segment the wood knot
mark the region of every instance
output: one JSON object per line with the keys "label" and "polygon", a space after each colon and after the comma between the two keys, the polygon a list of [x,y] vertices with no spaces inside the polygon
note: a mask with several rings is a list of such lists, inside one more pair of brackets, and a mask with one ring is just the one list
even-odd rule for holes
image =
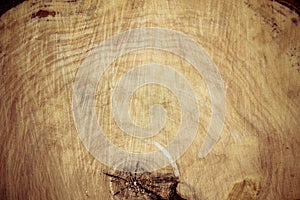
{"label": "wood knot", "polygon": [[148,200],[186,200],[180,196],[177,192],[177,187],[179,183],[179,179],[173,173],[149,172],[145,171],[140,173],[139,163],[137,163],[135,170],[131,171],[122,171],[116,170],[112,172],[104,172],[104,174],[110,178],[110,188],[114,199],[125,199]]}

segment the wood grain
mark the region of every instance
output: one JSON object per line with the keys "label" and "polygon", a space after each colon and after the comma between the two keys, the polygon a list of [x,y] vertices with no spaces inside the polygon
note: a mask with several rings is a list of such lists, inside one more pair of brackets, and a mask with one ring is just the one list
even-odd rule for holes
{"label": "wood grain", "polygon": [[[99,83],[96,96],[96,107],[99,123],[107,133],[107,137],[118,147],[132,151],[142,151],[154,150],[151,146],[145,147],[137,140],[127,135],[119,129],[113,118],[110,98],[114,84],[121,76],[138,64],[145,64],[154,62],[171,66],[182,74],[190,83],[194,90],[198,100],[198,109],[201,113],[198,133],[192,145],[176,163],[180,173],[177,191],[184,198],[189,199],[300,199],[300,127],[299,123],[300,113],[300,36],[299,16],[295,12],[275,1],[215,1],[177,0],[171,1],[129,0],[99,1],[95,0],[79,1],[37,1],[29,0],[5,13],[0,19],[0,151],[0,199],[112,199],[110,188],[110,178],[103,173],[112,170],[97,161],[84,147],[75,128],[72,109],[73,84],[79,68],[86,57],[102,41],[121,32],[135,28],[146,27],[160,27],[175,30],[183,33],[202,45],[218,68],[226,87],[226,111],[225,122],[221,136],[215,148],[203,159],[198,158],[199,149],[204,140],[210,122],[211,112],[211,102],[205,81],[188,62],[177,56],[164,51],[142,50],[120,57],[108,67]],[[168,119],[163,130],[154,138],[166,144],[173,138],[180,125],[180,106],[174,94],[167,89],[156,86],[140,88],[132,97],[130,111],[136,124],[145,125],[149,123],[149,107],[156,103],[162,104],[168,113]],[[152,99],[145,100],[149,92],[155,93]]]}

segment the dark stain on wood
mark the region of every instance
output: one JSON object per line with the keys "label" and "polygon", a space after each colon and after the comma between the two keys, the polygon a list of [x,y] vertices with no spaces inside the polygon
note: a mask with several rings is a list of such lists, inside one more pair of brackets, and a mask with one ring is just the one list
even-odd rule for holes
{"label": "dark stain on wood", "polygon": [[277,23],[275,18],[270,18],[264,17],[263,20],[265,23],[272,27],[272,33],[274,33],[274,35],[279,35],[282,31],[278,24]]}
{"label": "dark stain on wood", "polygon": [[289,60],[292,64],[292,68],[296,69],[299,74],[300,72],[300,52],[299,54],[300,50],[299,52],[300,47],[299,46],[297,47],[290,48],[289,53],[288,51],[288,55],[290,58]]}
{"label": "dark stain on wood", "polygon": [[298,90],[288,90],[287,95],[287,97],[291,99],[298,98],[300,95],[300,89]]}
{"label": "dark stain on wood", "polygon": [[37,12],[32,14],[31,18],[44,18],[50,16],[54,17],[56,14],[56,12],[54,11],[40,10]]}
{"label": "dark stain on wood", "polygon": [[296,25],[297,27],[298,23],[298,20],[295,18],[291,18],[292,23]]}
{"label": "dark stain on wood", "polygon": [[264,7],[267,5],[262,5],[262,6],[257,8],[252,5],[250,0],[244,2],[247,7],[252,10],[255,14],[255,16],[259,16],[262,17],[263,22],[269,26],[270,26],[272,33],[271,37],[272,36],[274,38],[278,37],[282,32],[282,30],[278,23],[274,17],[269,17],[265,12]]}

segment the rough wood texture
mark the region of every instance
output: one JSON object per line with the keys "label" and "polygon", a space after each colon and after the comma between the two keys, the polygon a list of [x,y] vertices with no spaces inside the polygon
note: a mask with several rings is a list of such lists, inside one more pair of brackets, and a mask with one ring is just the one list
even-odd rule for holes
{"label": "rough wood texture", "polygon": [[[297,13],[275,1],[239,1],[188,1],[180,0],[169,1],[131,0],[98,1],[94,0],[80,1],[27,1],[1,16],[0,27],[0,151],[0,199],[113,199],[110,184],[111,178],[102,172],[113,173],[113,170],[100,163],[86,150],[79,137],[75,127],[72,110],[73,86],[79,67],[90,51],[102,41],[118,33],[135,28],[146,27],[162,27],[182,32],[202,45],[218,68],[226,87],[226,113],[224,126],[221,136],[213,150],[203,159],[198,158],[199,149],[204,139],[210,122],[211,112],[211,102],[206,83],[201,75],[188,63],[181,58],[168,52],[148,49],[132,52],[117,59],[108,67],[99,83],[96,98],[96,106],[98,121],[109,139],[117,146],[129,151],[142,152],[156,149],[127,135],[118,128],[111,111],[111,94],[118,79],[129,70],[139,64],[158,63],[171,66],[179,72],[190,82],[198,101],[198,109],[201,113],[198,133],[192,145],[177,162],[180,175],[177,191],[183,198],[190,199],[300,199],[300,124],[300,19]],[[180,125],[180,105],[173,92],[155,85],[140,88],[132,97],[130,110],[132,118],[136,124],[145,125],[149,124],[149,107],[157,103],[163,105],[168,113],[167,121],[163,130],[152,139],[166,145],[173,138]],[[148,98],[148,93],[155,94]]]}

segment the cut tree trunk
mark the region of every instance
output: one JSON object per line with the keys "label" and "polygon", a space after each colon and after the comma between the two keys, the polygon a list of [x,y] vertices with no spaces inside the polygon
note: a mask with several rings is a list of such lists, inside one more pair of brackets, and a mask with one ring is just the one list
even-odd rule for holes
{"label": "cut tree trunk", "polygon": [[[0,19],[0,199],[189,199],[231,199],[300,199],[300,19],[295,4],[285,4],[280,1],[266,1],[234,0],[228,1],[186,0],[105,0],[37,1],[29,0],[6,12]],[[98,125],[109,142],[122,151],[143,154],[154,151],[164,152],[170,143],[179,135],[178,151],[193,136],[188,134],[195,121],[187,120],[189,126],[184,126],[184,111],[191,108],[188,118],[199,112],[195,137],[182,154],[176,154],[176,148],[170,156],[179,155],[172,161],[165,152],[171,164],[152,172],[146,168],[161,160],[137,164],[138,173],[128,172],[129,166],[111,166],[102,162],[104,158],[109,158],[107,162],[123,159],[122,154],[113,154],[113,150],[98,148],[91,149],[87,144],[98,144],[98,140],[82,138],[82,134],[98,133],[91,123],[79,114],[87,104],[93,98],[94,109]],[[114,95],[119,83],[126,74],[135,73],[134,69],[141,65],[155,69],[156,78],[169,83],[179,90],[178,94],[166,86],[157,83],[143,84],[134,91],[128,100],[128,111],[122,111],[123,101],[121,94],[114,105]],[[143,139],[143,132],[136,132],[140,137],[133,137],[123,127],[130,129],[126,119],[142,129],[154,121],[163,126],[156,135]],[[96,81],[97,70],[88,71],[110,59],[115,47],[121,50],[116,58],[105,67],[103,74]],[[187,81],[196,100],[196,108],[189,104],[184,108],[179,96],[189,99],[191,94],[181,84],[181,79]],[[139,37],[123,37],[102,51],[96,49],[130,30],[138,30]],[[153,105],[159,105],[166,110],[165,122],[151,118]],[[142,30],[167,30],[169,34],[156,35],[150,40],[143,40]],[[178,50],[177,54],[162,48],[138,48],[140,44],[150,45],[146,42]],[[189,43],[198,45],[206,57],[199,54]],[[125,81],[119,92],[125,91],[132,86]],[[134,80],[146,80],[147,73],[143,76],[133,75]],[[95,87],[94,95],[88,97],[91,84]],[[93,52],[104,53],[102,58],[91,56]],[[127,117],[118,120],[114,110]],[[200,62],[200,74],[195,63],[190,61],[194,59]],[[209,133],[210,124],[220,131]],[[217,70],[212,72],[208,63],[213,63]],[[170,73],[164,73],[161,66],[166,66]],[[89,78],[80,81],[81,73]],[[225,87],[215,84],[217,79]],[[218,123],[212,123],[215,114]],[[171,71],[179,75],[172,78]],[[222,91],[227,96],[224,100],[221,95]],[[135,50],[125,52],[130,46]],[[224,121],[221,114],[224,108]],[[177,132],[182,129],[184,134]]]}

